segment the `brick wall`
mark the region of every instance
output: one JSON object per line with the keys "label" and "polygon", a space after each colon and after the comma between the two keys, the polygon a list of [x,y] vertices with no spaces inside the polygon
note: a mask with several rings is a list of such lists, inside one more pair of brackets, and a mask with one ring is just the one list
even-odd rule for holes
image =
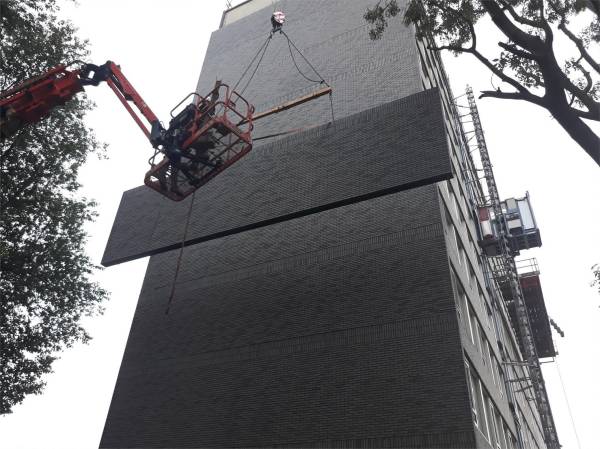
{"label": "brick wall", "polygon": [[[421,84],[413,32],[396,22],[381,42],[370,42],[362,15],[372,0],[285,0],[276,4],[288,14],[287,32],[333,87],[337,124],[266,144],[202,189],[192,212],[191,231],[172,298],[171,294],[179,251],[171,249],[180,241],[188,204],[166,203],[140,188],[126,193],[103,262],[111,264],[152,253],[100,447],[161,447],[224,448],[228,447],[475,448],[459,328],[454,304],[437,190],[431,182],[451,176],[437,91],[421,93]],[[269,31],[269,7],[213,33],[199,83],[200,91],[209,89],[217,77],[228,81],[241,71]],[[304,83],[287,60],[287,43],[276,35],[255,80],[246,91],[259,111],[312,90],[319,84]],[[327,123],[330,119],[329,100],[325,98],[277,116],[256,127],[256,136],[301,126]],[[393,111],[387,120],[366,110]]]}
{"label": "brick wall", "polygon": [[177,251],[152,257],[137,309],[102,442],[102,447],[283,447],[292,445],[334,447],[335,441],[351,441],[348,446],[393,444],[397,447],[468,447],[473,436],[459,335],[434,185],[427,186],[190,246],[185,252],[174,298],[166,315]]}

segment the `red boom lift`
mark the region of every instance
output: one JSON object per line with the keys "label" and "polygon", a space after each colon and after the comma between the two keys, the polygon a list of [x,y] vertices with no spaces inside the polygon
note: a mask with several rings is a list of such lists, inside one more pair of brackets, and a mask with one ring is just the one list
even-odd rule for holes
{"label": "red boom lift", "polygon": [[[10,137],[25,125],[37,122],[50,113],[53,108],[64,104],[88,86],[106,82],[150,141],[155,151],[149,162],[151,167],[145,176],[145,184],[174,201],[181,201],[252,150],[252,133],[254,121],[285,110],[332,92],[331,88],[321,77],[321,83],[326,85],[315,92],[255,115],[253,106],[227,84],[217,81],[213,89],[205,97],[193,92],[176,106],[174,111],[192,96],[192,102],[173,116],[166,129],[114,62],[109,61],[100,66],[82,63],[78,68],[70,69],[68,65],[60,65],[39,76],[30,79],[0,94],[0,140]],[[282,12],[275,12],[272,17],[273,30],[250,65],[254,63],[260,52],[263,56],[275,32],[284,35],[290,44],[290,53],[293,61],[292,45],[318,75],[316,70],[281,29],[286,17]],[[165,155],[161,161],[155,162],[159,154]]]}
{"label": "red boom lift", "polygon": [[[171,119],[168,129],[164,128],[156,116],[123,74],[118,65],[109,61],[103,65],[84,64],[79,68],[71,70],[66,66],[60,65],[7,91],[0,94],[0,138],[9,137],[25,125],[39,121],[57,106],[64,104],[87,86],[106,82],[150,141],[155,150],[150,169],[145,176],[146,185],[173,200],[180,201],[252,150],[253,107],[243,98],[223,83],[217,82],[213,90],[205,97],[193,93],[194,100]],[[161,152],[165,156],[162,161],[155,163],[156,156]]]}

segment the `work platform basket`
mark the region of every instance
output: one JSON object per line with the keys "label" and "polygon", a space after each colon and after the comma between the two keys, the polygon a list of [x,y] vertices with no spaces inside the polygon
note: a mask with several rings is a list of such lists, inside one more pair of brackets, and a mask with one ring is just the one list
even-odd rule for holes
{"label": "work platform basket", "polygon": [[[150,159],[151,169],[145,174],[145,184],[149,187],[174,201],[181,201],[246,155],[252,148],[252,136],[254,107],[227,85],[217,82],[215,88],[205,97],[195,94],[195,101],[174,117],[169,128],[178,130],[176,134],[167,136],[174,142],[171,148],[161,149]],[[160,154],[166,155],[160,162],[155,163],[155,158]],[[185,133],[179,132],[183,128]]]}

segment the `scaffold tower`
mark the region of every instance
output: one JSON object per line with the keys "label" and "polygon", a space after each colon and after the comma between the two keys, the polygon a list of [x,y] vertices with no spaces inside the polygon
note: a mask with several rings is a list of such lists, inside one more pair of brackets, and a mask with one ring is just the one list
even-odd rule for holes
{"label": "scaffold tower", "polygon": [[[507,305],[514,310],[513,319],[513,326],[517,333],[524,363],[517,361],[505,360],[505,364],[519,364],[527,369],[529,373],[525,380],[533,390],[542,425],[545,441],[548,449],[560,449],[560,445],[548,397],[534,340],[532,329],[518,275],[514,249],[510,243],[510,236],[497,187],[474,94],[472,89],[469,85],[466,90],[466,95],[468,102],[468,113],[462,116],[469,118],[471,133],[470,139],[474,139],[473,145],[469,145],[470,140],[466,141],[468,148],[478,152],[481,165],[480,169],[471,174],[474,182],[480,179],[486,183],[483,187],[487,190],[487,195],[476,195],[477,200],[484,203],[476,206],[490,208],[494,213],[497,225],[499,254],[492,256],[488,256],[492,277],[501,290],[503,298]],[[478,171],[483,172],[483,177],[476,176]]]}

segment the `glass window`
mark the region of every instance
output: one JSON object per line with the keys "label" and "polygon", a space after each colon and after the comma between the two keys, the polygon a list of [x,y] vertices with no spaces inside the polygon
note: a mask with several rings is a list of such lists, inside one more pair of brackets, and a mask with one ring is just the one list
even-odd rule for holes
{"label": "glass window", "polygon": [[482,357],[482,360],[484,365],[488,365],[488,361],[486,360],[490,357],[489,356],[486,352],[488,347],[486,338],[482,328],[481,327],[479,323],[477,323],[479,336],[480,338],[480,349]]}
{"label": "glass window", "polygon": [[493,351],[490,344],[486,340],[486,350],[488,357],[489,366],[492,377],[492,378],[494,385],[497,385],[497,383],[495,371],[495,358],[493,355]]}
{"label": "glass window", "polygon": [[496,429],[495,412],[495,408],[489,396],[484,393],[484,397],[485,401],[487,415],[489,420],[489,425],[490,431],[489,429],[490,441],[491,445],[495,448],[498,444],[499,441],[497,427]]}
{"label": "glass window", "polygon": [[495,426],[497,437],[497,449],[507,449],[506,437],[504,431],[504,424],[502,418],[499,413],[497,409],[494,408],[494,412]]}
{"label": "glass window", "polygon": [[488,328],[491,330],[494,328],[493,323],[493,318],[491,309],[488,303],[486,302],[480,288],[479,293],[480,291],[480,298],[483,302],[485,306],[485,308],[487,319]]}
{"label": "glass window", "polygon": [[468,267],[470,283],[471,287],[474,287],[476,283],[476,276],[474,270],[472,266],[469,261]]}
{"label": "glass window", "polygon": [[495,366],[496,374],[498,381],[498,386],[501,398],[502,397],[504,397],[505,381],[503,372],[500,364],[498,360],[496,358],[495,361]]}
{"label": "glass window", "polygon": [[476,396],[475,381],[476,381],[468,363],[465,363],[466,367],[468,383],[468,389],[473,418],[474,423],[478,426],[479,422],[478,414],[476,402]]}
{"label": "glass window", "polygon": [[445,220],[447,227],[448,230],[452,230],[453,228],[453,224],[451,216],[445,204],[444,207],[444,212]]}
{"label": "glass window", "polygon": [[488,420],[485,403],[484,392],[480,381],[477,377],[475,386],[477,395],[477,405],[478,413],[480,417],[480,424],[479,428],[487,440],[490,441],[489,429]]}
{"label": "glass window", "polygon": [[465,303],[463,297],[466,297],[464,290],[453,269],[452,270],[452,279],[454,284],[456,288],[455,301],[456,308],[459,315],[462,319],[463,313],[463,308]]}
{"label": "glass window", "polygon": [[459,255],[459,261],[461,265],[465,265],[467,263],[466,258],[466,254],[464,248],[464,247],[461,242],[457,240],[458,249]]}
{"label": "glass window", "polygon": [[466,294],[464,297],[465,304],[468,309],[470,336],[471,334],[471,341],[477,348],[479,344],[479,337],[477,333],[477,319],[474,311],[470,305],[468,304],[468,300]]}
{"label": "glass window", "polygon": [[505,433],[505,434],[507,437],[507,443],[508,449],[516,449],[515,440],[510,430],[507,426],[504,427]]}

